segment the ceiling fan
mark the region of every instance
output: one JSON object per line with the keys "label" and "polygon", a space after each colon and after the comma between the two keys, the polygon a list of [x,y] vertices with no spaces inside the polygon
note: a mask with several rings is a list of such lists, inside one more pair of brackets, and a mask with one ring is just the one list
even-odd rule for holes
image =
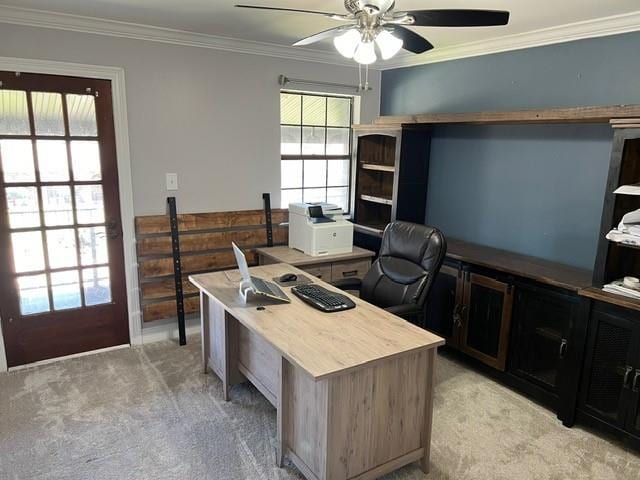
{"label": "ceiling fan", "polygon": [[377,61],[376,44],[382,59],[386,60],[394,56],[402,48],[416,54],[422,53],[435,48],[430,42],[420,35],[405,27],[408,26],[451,27],[477,27],[506,25],[509,20],[509,12],[493,10],[459,9],[414,10],[406,11],[395,10],[395,0],[345,0],[344,4],[348,13],[342,14],[300,9],[245,5],[235,5],[239,8],[302,13],[320,15],[346,24],[314,34],[293,44],[295,46],[306,46],[333,37],[334,44],[339,53],[347,58],[352,58],[359,64],[368,65]]}

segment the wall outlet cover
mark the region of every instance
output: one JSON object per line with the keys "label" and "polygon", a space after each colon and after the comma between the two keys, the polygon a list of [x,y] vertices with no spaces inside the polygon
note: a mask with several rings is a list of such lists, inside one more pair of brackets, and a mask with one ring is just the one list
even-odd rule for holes
{"label": "wall outlet cover", "polygon": [[178,178],[177,173],[167,173],[166,176],[166,189],[169,191],[174,191],[178,190]]}

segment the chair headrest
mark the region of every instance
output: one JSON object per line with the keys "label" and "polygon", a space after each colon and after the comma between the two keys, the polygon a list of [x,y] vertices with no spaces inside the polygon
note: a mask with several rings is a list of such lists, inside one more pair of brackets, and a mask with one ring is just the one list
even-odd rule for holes
{"label": "chair headrest", "polygon": [[422,266],[425,270],[429,270],[433,267],[433,263],[438,261],[442,254],[442,250],[445,242],[443,234],[437,229],[433,227],[406,222],[398,221],[391,223],[385,228],[381,244],[380,257],[388,256],[393,257],[402,258]]}

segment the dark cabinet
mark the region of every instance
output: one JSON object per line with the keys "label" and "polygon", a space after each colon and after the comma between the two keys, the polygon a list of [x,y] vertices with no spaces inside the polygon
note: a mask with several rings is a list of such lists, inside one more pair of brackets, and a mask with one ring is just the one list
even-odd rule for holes
{"label": "dark cabinet", "polygon": [[640,322],[637,318],[637,312],[631,312],[603,304],[596,303],[592,309],[589,327],[590,331],[580,396],[580,409],[587,414],[608,424],[636,435],[640,434],[640,420],[638,416],[638,407],[640,392]]}
{"label": "dark cabinet", "polygon": [[462,302],[461,297],[463,289],[463,278],[464,272],[459,268],[455,268],[448,265],[443,265],[440,270],[433,284],[427,304],[427,310],[425,320],[425,328],[441,336],[446,339],[448,344],[457,344],[457,321]]}

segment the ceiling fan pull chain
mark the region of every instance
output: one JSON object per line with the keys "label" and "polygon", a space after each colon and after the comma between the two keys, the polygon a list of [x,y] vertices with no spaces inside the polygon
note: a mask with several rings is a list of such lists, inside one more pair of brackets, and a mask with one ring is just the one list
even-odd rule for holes
{"label": "ceiling fan pull chain", "polygon": [[365,83],[364,90],[367,91],[369,90],[369,66],[368,63],[365,67]]}
{"label": "ceiling fan pull chain", "polygon": [[358,87],[358,91],[361,91],[363,87],[362,80],[362,64],[358,64],[359,82]]}

